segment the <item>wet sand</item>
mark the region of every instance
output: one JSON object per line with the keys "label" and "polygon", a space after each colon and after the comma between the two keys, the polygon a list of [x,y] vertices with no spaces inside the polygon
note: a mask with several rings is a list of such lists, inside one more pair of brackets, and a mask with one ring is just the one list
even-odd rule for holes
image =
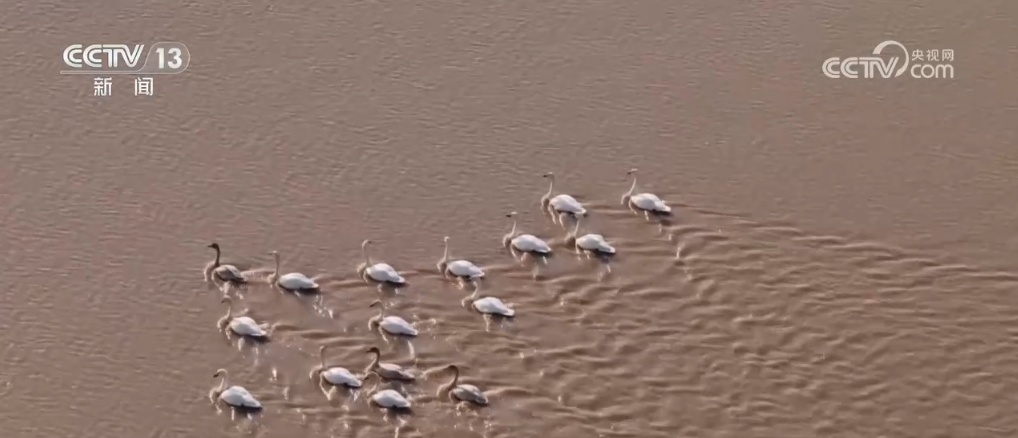
{"label": "wet sand", "polygon": [[[2,83],[0,186],[0,428],[10,437],[383,436],[518,437],[1011,437],[1018,434],[1017,272],[1015,254],[1016,88],[1015,5],[1009,2],[755,2],[575,2],[307,2],[124,3],[71,5],[20,1],[0,17],[1,47],[17,70]],[[413,416],[388,415],[368,405],[366,393],[341,392],[330,402],[308,377],[320,345],[330,345],[330,362],[360,371],[369,361],[365,348],[379,346],[385,359],[423,371],[458,364],[466,381],[490,390],[491,408],[459,410],[434,393],[449,375],[437,372],[406,388],[416,407]],[[184,75],[156,78],[153,98],[133,97],[129,77],[115,77],[113,97],[93,97],[91,76],[60,76],[60,53],[69,43],[152,43],[163,39],[187,43],[193,60]],[[270,249],[281,253],[285,270],[323,276],[321,303],[278,293],[261,283],[243,287],[235,305],[276,326],[273,342],[253,347],[226,339],[215,324],[225,311],[220,293],[201,279],[213,240],[223,245],[225,260],[259,272],[271,268]],[[886,38],[920,49],[953,48],[956,79],[835,80],[822,76],[821,63],[830,56],[864,56]],[[583,229],[608,236],[620,252],[610,271],[567,250],[564,231],[539,212],[547,171],[557,172],[559,191],[573,194],[591,209]],[[460,306],[464,292],[435,272],[444,235],[451,236],[453,253],[490,270],[482,292],[500,297],[519,311],[516,320],[494,324]],[[218,413],[206,397],[219,367],[263,400],[265,411],[253,420]],[[499,243],[515,209],[523,231],[549,239],[557,253],[535,278],[532,265],[516,263]],[[380,292],[356,276],[360,241],[376,239],[375,257],[403,270],[412,285],[397,295]],[[640,168],[641,188],[669,200],[676,213],[665,225],[633,214],[619,205],[630,167]],[[412,343],[385,340],[367,328],[375,298],[423,331]]]}

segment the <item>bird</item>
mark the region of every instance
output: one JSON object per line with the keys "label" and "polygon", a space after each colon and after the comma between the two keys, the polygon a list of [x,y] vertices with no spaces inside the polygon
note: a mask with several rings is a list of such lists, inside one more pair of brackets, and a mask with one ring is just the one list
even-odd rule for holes
{"label": "bird", "polygon": [[487,397],[478,387],[468,384],[458,384],[460,373],[458,366],[454,365],[448,365],[445,369],[453,372],[453,377],[448,383],[440,388],[439,393],[447,392],[451,400],[460,401],[471,403],[480,406],[486,406],[490,403]]}
{"label": "bird", "polygon": [[379,314],[369,319],[369,328],[373,328],[377,327],[392,335],[407,336],[413,337],[418,335],[419,331],[401,317],[395,316],[384,316],[384,309],[381,300],[376,300],[368,307],[379,307]]}
{"label": "bird", "polygon": [[416,376],[412,373],[401,366],[393,363],[386,363],[380,362],[380,350],[376,347],[370,347],[366,352],[375,356],[372,361],[365,370],[365,373],[373,372],[385,380],[402,381],[412,381],[416,380]]}
{"label": "bird", "polygon": [[211,280],[219,280],[224,282],[241,283],[247,282],[242,273],[236,266],[229,264],[221,264],[221,249],[218,243],[214,242],[206,246],[215,250],[216,254],[215,258],[210,264],[206,266],[205,273],[206,281]]}
{"label": "bird", "polygon": [[552,197],[554,189],[555,179],[555,175],[551,172],[547,172],[542,176],[549,179],[550,183],[548,191],[541,199],[541,207],[551,215],[553,223],[558,219],[558,224],[565,225],[563,219],[566,214],[571,215],[575,218],[582,216],[586,214],[586,210],[580,202],[570,195],[566,194],[560,194]]}
{"label": "bird", "polygon": [[543,240],[531,234],[523,234],[517,235],[517,222],[516,218],[517,212],[512,211],[505,216],[513,219],[513,226],[509,233],[503,236],[503,246],[509,249],[514,258],[522,258],[517,255],[517,251],[522,252],[524,257],[527,254],[536,254],[541,255],[543,260],[552,253],[551,247]]}
{"label": "bird", "polygon": [[319,349],[320,364],[313,369],[309,377],[313,378],[314,374],[318,374],[320,381],[324,381],[336,386],[343,386],[353,388],[361,388],[364,382],[346,368],[337,366],[326,366],[325,355],[326,346],[321,346]]}
{"label": "bird", "polygon": [[444,275],[448,277],[455,277],[461,280],[468,280],[472,281],[480,279],[484,277],[485,273],[480,267],[469,261],[460,259],[449,261],[449,236],[444,236],[444,252],[443,256],[439,261],[437,265],[438,270]]}
{"label": "bird", "polygon": [[637,173],[638,169],[632,168],[626,173],[633,177],[632,185],[628,192],[623,195],[621,201],[622,205],[628,205],[634,212],[638,209],[643,211],[645,216],[649,218],[649,213],[670,214],[672,209],[662,200],[656,195],[652,193],[644,193],[634,194],[637,184]]}
{"label": "bird", "polygon": [[233,309],[232,299],[228,297],[223,297],[221,302],[227,304],[227,312],[219,321],[219,327],[224,328],[228,327],[233,333],[242,336],[264,340],[269,337],[269,330],[263,325],[259,324],[251,318],[246,316],[239,316],[235,317],[232,315]]}
{"label": "bird", "polygon": [[578,237],[581,219],[578,218],[573,229],[569,234],[567,238],[567,244],[573,245],[576,252],[585,252],[588,256],[592,253],[606,255],[614,255],[616,250],[601,234],[586,234]]}
{"label": "bird", "polygon": [[514,317],[516,313],[514,309],[508,306],[498,298],[489,296],[482,297],[478,297],[479,289],[476,286],[471,295],[463,299],[463,305],[470,304],[473,309],[482,314],[506,317]]}
{"label": "bird", "polygon": [[374,243],[371,239],[363,240],[361,247],[364,261],[357,269],[358,274],[366,281],[374,281],[383,284],[391,284],[397,286],[406,285],[406,280],[393,267],[386,263],[373,263],[367,249],[370,244]]}
{"label": "bird", "polygon": [[293,292],[315,292],[319,291],[320,287],[316,282],[301,273],[290,273],[280,276],[280,254],[276,251],[272,251],[268,253],[274,257],[275,265],[275,269],[268,279],[269,283],[282,289]]}
{"label": "bird", "polygon": [[210,393],[214,398],[222,401],[233,407],[254,410],[260,410],[262,405],[248,390],[241,386],[228,386],[228,372],[224,369],[219,369],[213,376],[213,378],[221,377],[221,382],[219,386]]}
{"label": "bird", "polygon": [[[374,404],[383,408],[395,410],[409,410],[411,407],[411,402],[399,392],[393,389],[384,389],[374,392],[370,397],[370,401]],[[378,375],[375,373],[370,373],[369,375]]]}

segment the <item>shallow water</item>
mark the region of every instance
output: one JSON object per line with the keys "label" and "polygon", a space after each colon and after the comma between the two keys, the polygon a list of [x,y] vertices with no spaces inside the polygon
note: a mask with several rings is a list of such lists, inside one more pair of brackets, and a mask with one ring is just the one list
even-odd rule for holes
{"label": "shallow water", "polygon": [[[637,6],[605,1],[471,3],[445,0],[407,3],[363,2],[125,4],[14,2],[0,22],[19,72],[1,85],[0,244],[0,429],[18,438],[100,434],[110,437],[276,436],[623,437],[1014,437],[1018,387],[1015,208],[1015,52],[1012,2],[803,3],[642,2]],[[366,391],[339,391],[331,402],[308,376],[321,345],[330,345],[329,362],[359,371],[371,359],[364,350],[378,345],[384,359],[425,372],[456,363],[465,381],[489,390],[491,408],[459,409],[435,393],[449,375],[435,371],[403,389],[416,403],[413,415],[386,414],[368,404]],[[68,43],[151,42],[182,40],[193,55],[183,75],[157,77],[153,98],[131,96],[130,78],[115,78],[113,97],[93,97],[90,77],[58,75],[59,54]],[[227,261],[264,276],[271,270],[271,249],[282,254],[283,269],[321,277],[323,296],[299,298],[255,282],[240,289],[236,309],[275,326],[271,343],[242,345],[217,331],[221,294],[201,279],[212,241],[221,243]],[[956,79],[835,80],[824,77],[819,66],[829,56],[862,56],[888,37],[914,48],[953,48]],[[620,251],[610,268],[572,253],[563,243],[566,233],[539,212],[547,170],[558,174],[558,188],[589,204],[584,230],[606,235]],[[481,292],[500,297],[519,312],[513,321],[488,321],[459,304],[468,293],[435,272],[443,235],[451,236],[452,252],[489,270]],[[267,408],[251,420],[217,412],[206,397],[219,367],[261,399]],[[544,267],[515,262],[499,244],[516,209],[522,231],[549,239],[557,252]],[[669,200],[676,212],[665,224],[633,214],[619,205],[630,167],[639,167],[640,187]],[[374,257],[399,268],[412,284],[395,295],[365,283],[354,273],[365,238],[375,239]],[[375,298],[423,331],[414,341],[385,340],[367,327]]]}

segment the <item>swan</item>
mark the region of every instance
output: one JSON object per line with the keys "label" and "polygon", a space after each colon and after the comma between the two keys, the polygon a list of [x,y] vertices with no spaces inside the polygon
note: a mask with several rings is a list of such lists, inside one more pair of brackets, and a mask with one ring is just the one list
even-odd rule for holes
{"label": "swan", "polygon": [[261,404],[248,390],[241,386],[228,386],[228,372],[224,369],[219,369],[212,378],[221,377],[221,382],[218,388],[213,390],[213,394],[219,394],[215,397],[233,407],[257,410],[262,408]]}
{"label": "swan", "polygon": [[376,300],[368,307],[379,307],[379,314],[373,317],[369,321],[369,328],[373,328],[376,326],[388,333],[394,335],[409,336],[413,337],[418,335],[418,330],[402,318],[397,316],[383,316],[384,311],[381,300]]}
{"label": "swan", "polygon": [[264,326],[257,323],[251,318],[246,316],[233,317],[233,306],[232,301],[229,297],[225,297],[220,301],[227,304],[227,313],[219,320],[219,326],[223,328],[227,327],[235,334],[248,337],[265,339],[269,337],[269,332]]}
{"label": "swan", "polygon": [[470,303],[473,309],[483,314],[507,317],[514,317],[515,313],[514,309],[508,306],[498,298],[489,296],[478,298],[478,288],[475,287],[474,292],[463,300],[464,305]]}
{"label": "swan", "polygon": [[576,252],[585,251],[589,257],[590,253],[598,253],[608,255],[612,255],[616,253],[616,249],[610,244],[606,240],[601,234],[586,234],[578,237],[581,219],[577,218],[574,228],[569,234],[567,239],[567,243],[572,244]]}
{"label": "swan", "polygon": [[387,380],[406,381],[412,381],[416,380],[416,376],[406,369],[399,365],[392,363],[384,363],[380,362],[380,350],[376,347],[370,347],[366,352],[375,356],[372,361],[365,370],[365,373],[372,372],[376,374],[380,377]]}
{"label": "swan", "polygon": [[671,207],[669,206],[655,194],[647,193],[634,194],[637,183],[637,179],[636,174],[638,169],[632,168],[626,173],[633,176],[633,182],[629,191],[622,196],[621,203],[630,207],[630,209],[636,208],[642,210],[648,218],[650,212],[667,214],[671,213]]}
{"label": "swan", "polygon": [[236,266],[228,264],[220,264],[221,250],[219,243],[214,242],[206,247],[213,248],[216,252],[216,258],[206,267],[205,274],[206,280],[212,279],[216,279],[227,282],[240,283],[247,282],[241,272]]}
{"label": "swan", "polygon": [[453,377],[447,384],[440,388],[439,393],[447,392],[450,399],[471,403],[481,406],[486,406],[489,404],[487,396],[476,386],[468,384],[458,384],[460,373],[459,368],[455,365],[448,365],[445,369],[453,372]]}
{"label": "swan", "polygon": [[535,253],[544,256],[549,255],[552,251],[551,247],[543,240],[535,236],[528,234],[523,234],[517,235],[517,222],[516,218],[517,212],[513,211],[505,216],[513,219],[513,226],[509,233],[503,236],[503,245],[508,248],[514,257],[517,258],[517,250],[525,254],[530,253]]}
{"label": "swan", "polygon": [[330,367],[326,365],[325,358],[325,352],[326,346],[320,346],[319,351],[320,365],[314,368],[309,377],[313,377],[317,372],[320,382],[324,381],[336,386],[344,386],[354,388],[360,388],[363,384],[362,380],[356,376],[347,369],[343,367],[336,366]]}
{"label": "swan", "polygon": [[270,254],[274,257],[275,265],[275,269],[268,279],[269,283],[291,292],[306,291],[318,291],[319,285],[308,277],[301,273],[290,273],[280,276],[280,254],[276,251],[271,251]]}
{"label": "swan", "polygon": [[411,408],[411,402],[399,392],[393,389],[384,389],[373,393],[370,398],[371,402],[378,406],[388,409],[401,410],[407,410]]}
{"label": "swan", "polygon": [[443,256],[437,264],[438,270],[446,276],[453,276],[460,279],[475,280],[485,277],[485,273],[480,267],[469,261],[460,259],[449,262],[449,236],[444,236],[444,243],[445,247]]}
{"label": "swan", "polygon": [[570,195],[566,194],[560,194],[552,197],[555,181],[555,175],[551,172],[547,172],[542,176],[549,179],[550,183],[548,191],[541,199],[541,207],[550,213],[554,224],[557,215],[558,219],[558,223],[564,225],[563,217],[567,214],[571,215],[575,218],[586,214],[586,210],[580,202]]}
{"label": "swan", "polygon": [[404,285],[406,281],[393,267],[385,263],[373,263],[367,249],[368,245],[374,242],[369,239],[363,241],[361,246],[363,255],[365,261],[357,269],[359,275],[366,281],[373,280],[380,283],[387,283],[395,285]]}

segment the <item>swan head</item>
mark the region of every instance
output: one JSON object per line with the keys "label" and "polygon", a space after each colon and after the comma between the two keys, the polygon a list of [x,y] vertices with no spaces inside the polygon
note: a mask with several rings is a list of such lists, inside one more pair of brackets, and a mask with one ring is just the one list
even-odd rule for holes
{"label": "swan head", "polygon": [[212,244],[207,245],[208,248],[211,248],[219,250],[220,249],[220,245],[218,243],[214,242],[210,243]]}
{"label": "swan head", "polygon": [[554,173],[552,172],[547,172],[542,175],[543,178],[554,178]]}
{"label": "swan head", "polygon": [[373,241],[369,239],[365,239],[362,243],[362,246],[361,244],[362,249],[366,248],[368,245],[373,243]]}
{"label": "swan head", "polygon": [[447,243],[450,239],[450,237],[448,236],[444,236],[443,241]]}
{"label": "swan head", "polygon": [[227,371],[226,370],[221,368],[222,369],[219,369],[214,373],[213,378],[221,377],[226,375],[227,373]]}
{"label": "swan head", "polygon": [[226,296],[221,299],[221,303],[232,304],[232,300],[230,297]]}
{"label": "swan head", "polygon": [[368,306],[371,307],[381,307],[382,303],[380,300],[375,300]]}
{"label": "swan head", "polygon": [[637,173],[638,171],[638,169],[636,168],[632,168],[625,173],[628,175],[633,175]]}
{"label": "swan head", "polygon": [[380,355],[380,349],[376,347],[372,346],[365,351],[366,353]]}
{"label": "swan head", "polygon": [[445,367],[445,369],[449,371],[451,371],[457,374],[459,374],[460,371],[458,366],[454,364],[451,364]]}
{"label": "swan head", "polygon": [[512,211],[512,212],[506,214],[507,219],[508,218],[512,218],[516,216],[517,216],[518,213],[516,211]]}

